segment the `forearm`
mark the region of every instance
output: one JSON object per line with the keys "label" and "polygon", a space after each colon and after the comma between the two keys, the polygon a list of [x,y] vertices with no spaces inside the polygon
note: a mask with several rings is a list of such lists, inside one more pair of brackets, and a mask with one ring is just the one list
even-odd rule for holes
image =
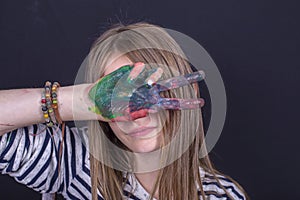
{"label": "forearm", "polygon": [[0,91],[0,135],[2,135],[6,132],[10,131],[17,128],[31,124],[43,122],[43,115],[41,111],[41,107],[40,105],[42,89],[15,89],[13,90],[6,90]]}
{"label": "forearm", "polygon": [[[42,123],[44,122],[43,114],[41,110],[41,95],[44,88],[39,88],[37,89],[22,89],[6,90],[0,91],[0,135],[15,129],[33,124]],[[89,105],[89,100],[87,96],[87,92],[90,86],[89,84],[75,85],[77,86],[60,87],[58,90],[58,105],[59,113],[63,121],[78,120],[88,120],[97,119],[98,116],[88,110]]]}

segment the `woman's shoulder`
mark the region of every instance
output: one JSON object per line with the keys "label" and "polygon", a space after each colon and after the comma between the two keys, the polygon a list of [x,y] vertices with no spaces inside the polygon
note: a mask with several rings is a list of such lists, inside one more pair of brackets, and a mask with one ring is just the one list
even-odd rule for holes
{"label": "woman's shoulder", "polygon": [[244,191],[240,185],[234,180],[230,177],[226,175],[222,174],[218,172],[214,174],[203,170],[204,169],[200,169],[201,181],[202,181],[203,189],[205,193],[206,196],[209,196],[213,198],[211,199],[221,199],[225,198],[226,199],[231,197],[234,199],[245,200],[246,196]]}

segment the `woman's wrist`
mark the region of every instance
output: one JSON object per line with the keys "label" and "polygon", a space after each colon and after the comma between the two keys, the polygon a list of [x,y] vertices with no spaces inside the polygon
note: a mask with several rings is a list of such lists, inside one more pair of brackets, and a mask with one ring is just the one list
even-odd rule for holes
{"label": "woman's wrist", "polygon": [[58,91],[58,107],[60,115],[63,121],[90,120],[103,120],[102,117],[92,112],[89,108],[94,106],[92,101],[89,98],[88,94],[90,90],[93,85],[91,84],[80,84],[78,85],[61,87]]}

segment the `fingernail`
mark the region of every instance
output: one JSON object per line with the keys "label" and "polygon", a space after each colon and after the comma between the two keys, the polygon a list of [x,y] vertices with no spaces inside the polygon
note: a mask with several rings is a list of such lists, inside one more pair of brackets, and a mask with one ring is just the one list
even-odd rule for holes
{"label": "fingernail", "polygon": [[201,75],[204,80],[205,78],[205,72],[203,71],[199,71],[199,72]]}
{"label": "fingernail", "polygon": [[142,62],[138,62],[134,64],[134,67],[136,67],[144,65],[144,63]]}
{"label": "fingernail", "polygon": [[203,107],[205,104],[205,100],[202,98],[198,99],[200,100],[200,107]]}

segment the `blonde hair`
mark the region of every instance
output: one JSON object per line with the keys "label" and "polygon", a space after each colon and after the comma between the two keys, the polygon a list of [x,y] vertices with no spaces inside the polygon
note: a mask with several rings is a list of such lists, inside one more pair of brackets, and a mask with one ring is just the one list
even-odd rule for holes
{"label": "blonde hair", "polygon": [[[199,199],[198,188],[200,189],[201,195],[205,200],[205,194],[203,190],[199,167],[212,174],[223,189],[230,196],[225,189],[220,183],[216,175],[220,173],[214,169],[207,155],[200,159],[200,153],[201,145],[205,145],[204,140],[204,133],[201,114],[201,110],[169,111],[165,112],[166,123],[164,124],[162,132],[167,134],[163,134],[163,143],[161,148],[162,164],[157,180],[151,195],[152,198],[155,192],[158,188],[159,199],[172,199],[176,200],[187,199]],[[157,26],[142,22],[125,26],[121,24],[116,25],[112,27],[98,38],[93,45],[89,54],[86,81],[92,83],[103,76],[105,67],[110,65],[111,59],[117,55],[127,57],[133,62],[141,62],[159,65],[164,71],[163,78],[168,78],[178,74],[185,74],[193,72],[182,50],[174,40],[164,29]],[[92,196],[93,200],[97,199],[97,187],[105,199],[122,199],[124,183],[123,171],[119,167],[123,169],[133,169],[132,162],[132,158],[125,152],[130,152],[127,148],[114,134],[106,122],[91,121],[89,124],[89,140],[91,171],[92,191]],[[195,94],[194,90],[198,91],[197,97],[201,96],[196,83],[192,87],[188,86],[176,89],[168,92],[164,92],[163,96],[170,97],[184,98],[188,99],[193,98]],[[107,151],[111,147],[107,139],[113,144],[127,151],[113,155],[113,152]],[[179,155],[178,159],[174,159],[174,155]],[[126,175],[128,179],[129,170]]]}

